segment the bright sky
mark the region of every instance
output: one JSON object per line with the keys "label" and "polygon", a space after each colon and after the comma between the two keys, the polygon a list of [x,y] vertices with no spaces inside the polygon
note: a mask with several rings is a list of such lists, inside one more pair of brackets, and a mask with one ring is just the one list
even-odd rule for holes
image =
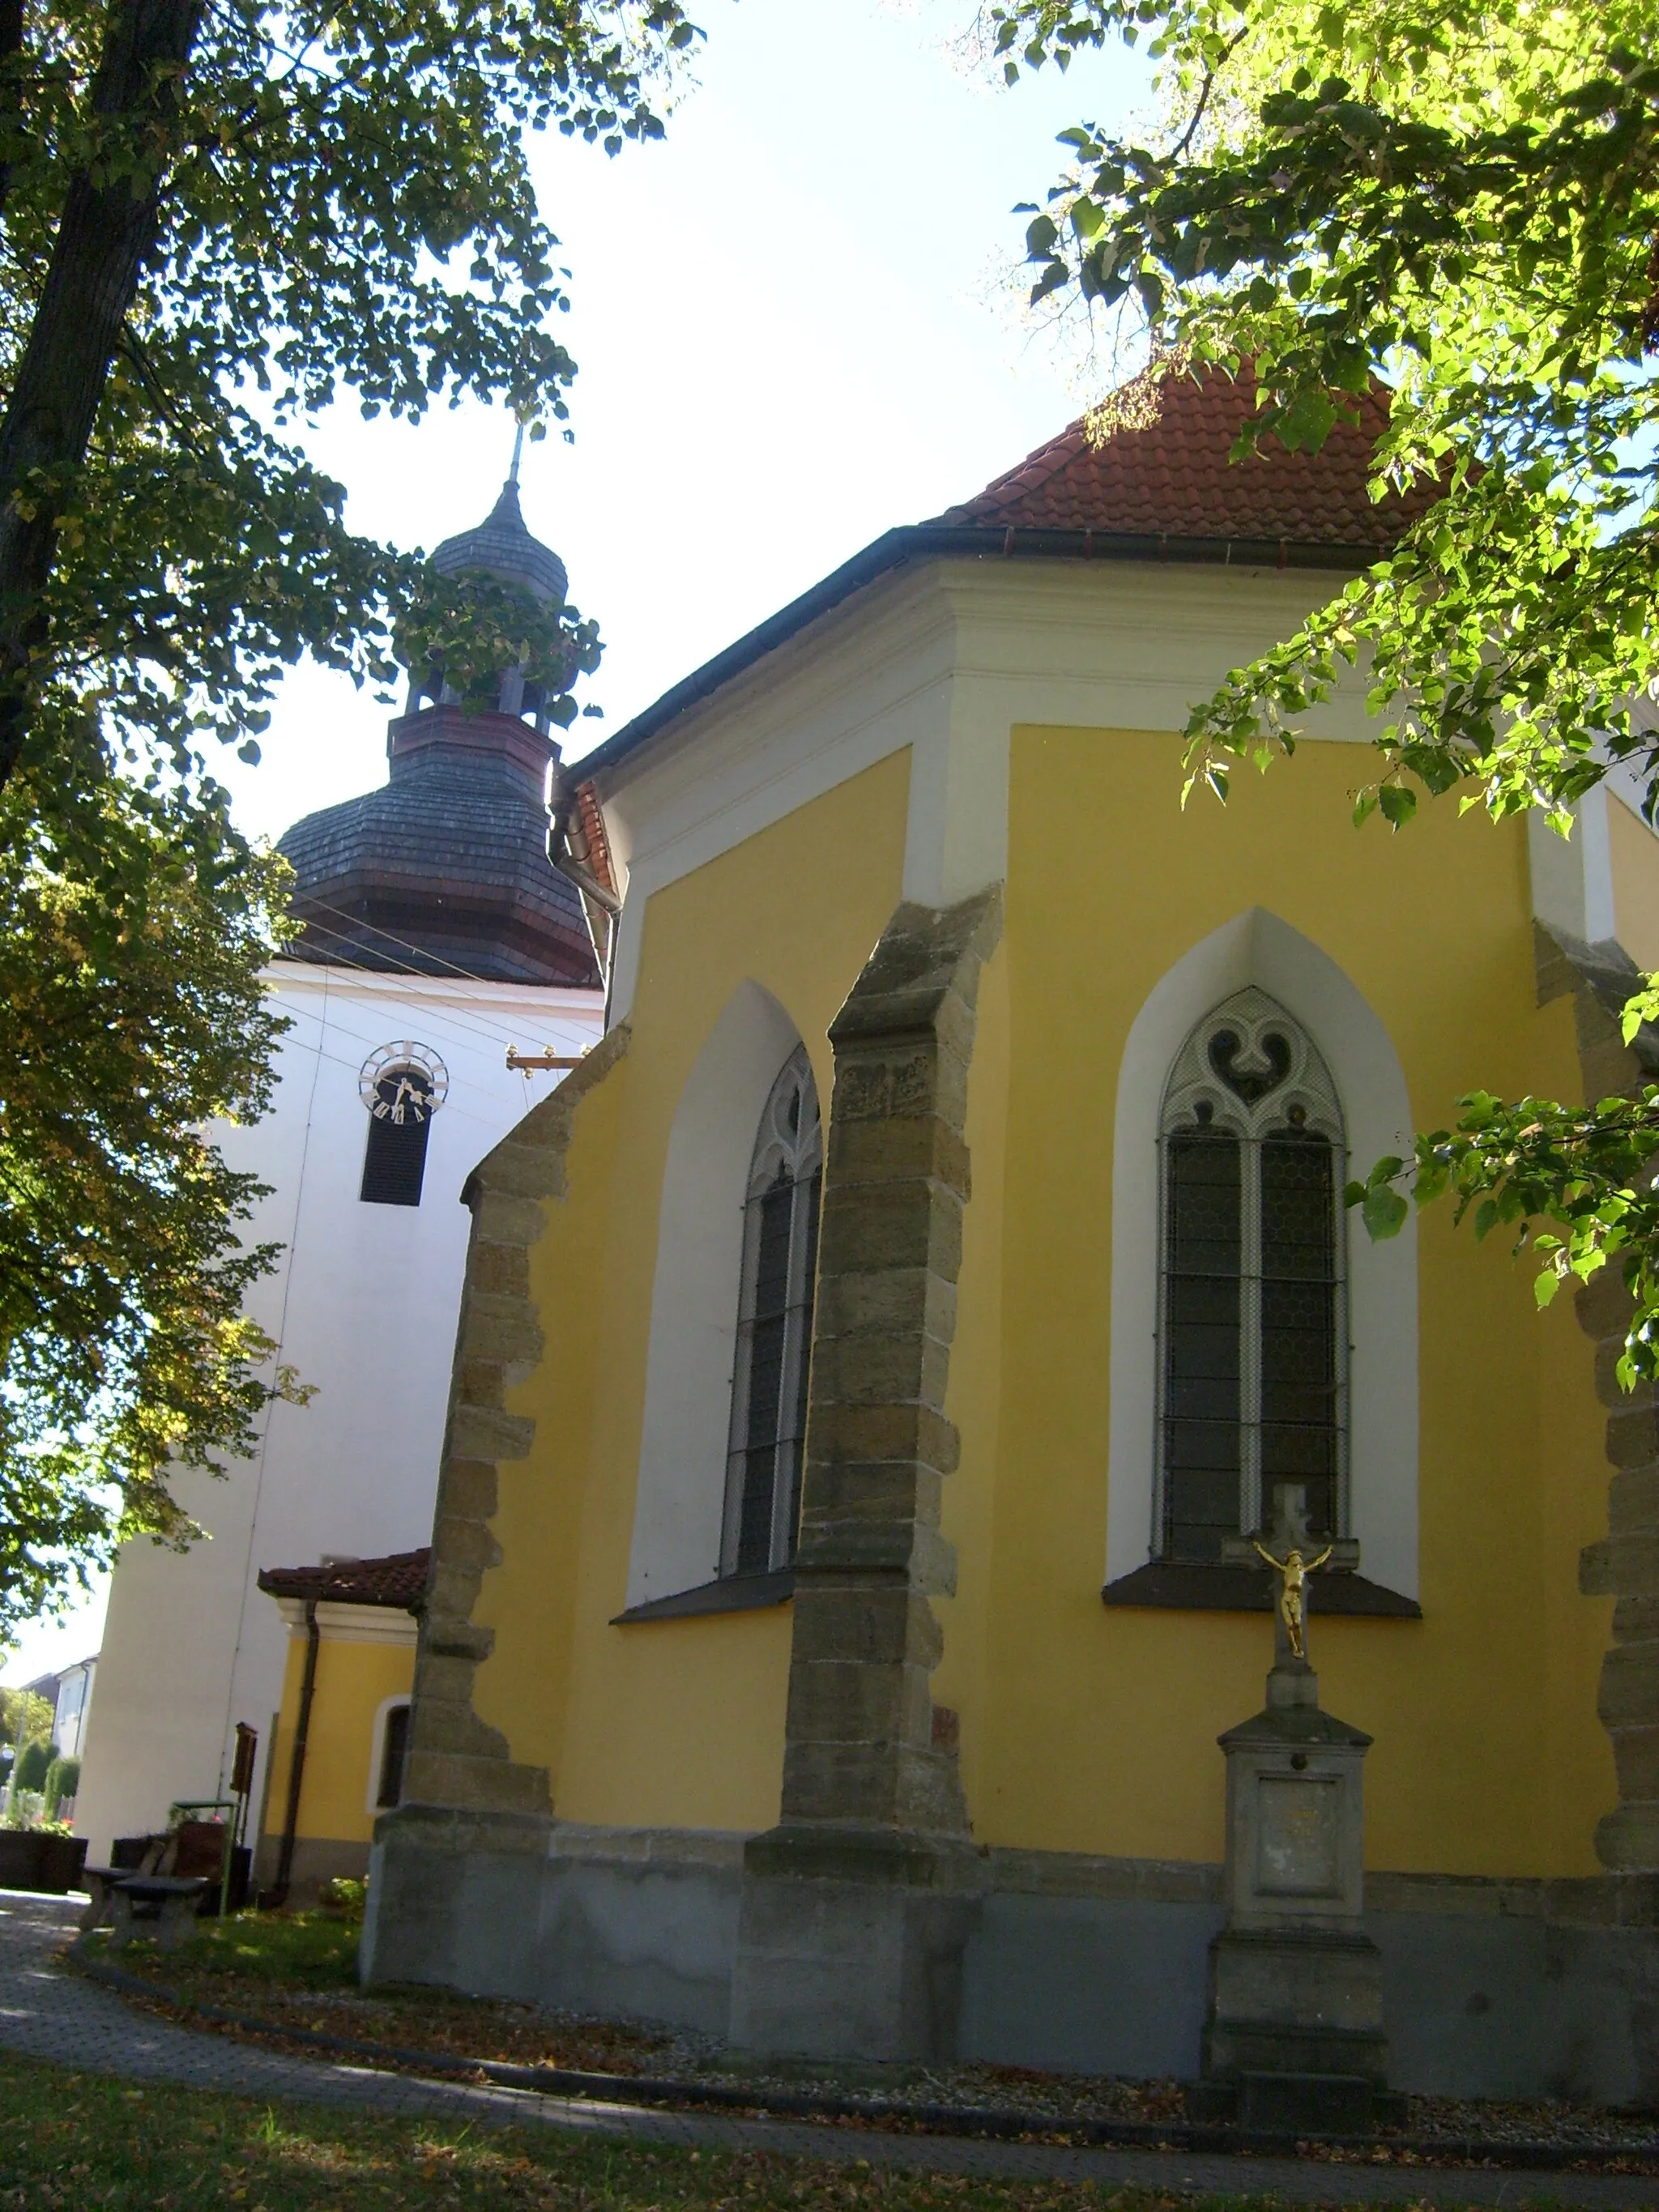
{"label": "bright sky", "polygon": [[[673,684],[892,525],[921,519],[972,493],[1066,424],[1085,402],[1066,353],[1021,322],[1012,276],[1024,228],[1012,204],[1041,197],[1060,163],[1054,136],[1080,118],[1111,123],[1145,95],[1145,74],[1121,53],[1004,89],[960,51],[975,0],[702,0],[707,45],[662,144],[606,157],[557,138],[537,143],[541,204],[565,246],[574,306],[560,331],[581,368],[570,397],[575,444],[527,448],[521,497],[527,524],[565,559],[575,604],[600,623],[606,658],[581,694],[605,713],[575,725],[570,750],[598,742]],[[426,547],[483,519],[511,457],[511,424],[465,406],[411,428],[337,414],[308,437],[313,458],[347,485],[351,526],[398,544]],[[289,679],[257,770],[224,758],[243,826],[274,838],[298,817],[384,781],[386,708],[341,678],[304,667]],[[65,1620],[29,1629],[3,1671],[9,1684],[57,1668],[98,1648],[105,1595]]]}

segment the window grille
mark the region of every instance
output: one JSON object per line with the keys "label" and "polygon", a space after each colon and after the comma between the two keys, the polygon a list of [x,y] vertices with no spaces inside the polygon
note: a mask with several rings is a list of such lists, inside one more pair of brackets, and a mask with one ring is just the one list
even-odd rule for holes
{"label": "window grille", "polygon": [[820,1119],[815,1085],[805,1051],[798,1048],[779,1074],[762,1115],[748,1180],[721,1555],[722,1576],[762,1573],[786,1566],[794,1554],[806,1413],[823,1153]]}
{"label": "window grille", "polygon": [[430,1121],[437,1103],[432,1075],[418,1065],[388,1066],[375,1078],[360,1195],[362,1202],[417,1206],[421,1200]]}
{"label": "window grille", "polygon": [[1345,1177],[1344,1130],[1334,1081],[1315,1044],[1268,995],[1252,988],[1231,997],[1195,1027],[1177,1056],[1166,1089],[1160,1126],[1163,1243],[1160,1273],[1158,1453],[1155,1550],[1166,1559],[1219,1559],[1224,1539],[1275,1524],[1281,1506],[1301,1509],[1313,1539],[1346,1534],[1346,1326],[1341,1191]]}
{"label": "window grille", "polygon": [[376,1802],[380,1808],[395,1808],[401,1802],[412,1708],[407,1703],[390,1706],[384,1717],[380,1776]]}

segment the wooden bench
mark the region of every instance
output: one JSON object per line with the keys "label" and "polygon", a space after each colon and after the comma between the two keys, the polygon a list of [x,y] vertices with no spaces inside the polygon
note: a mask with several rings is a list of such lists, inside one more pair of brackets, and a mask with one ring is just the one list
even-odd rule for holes
{"label": "wooden bench", "polygon": [[131,1869],[87,1866],[82,1869],[81,1882],[90,1899],[80,1918],[79,1928],[83,1932],[90,1932],[105,1924],[112,1916],[114,1886],[130,1876],[134,1870]]}
{"label": "wooden bench", "polygon": [[136,1936],[153,1938],[161,1950],[172,1950],[191,1934],[200,1900],[213,1885],[205,1878],[130,1873],[116,1875],[109,1885],[112,1941],[118,1948]]}

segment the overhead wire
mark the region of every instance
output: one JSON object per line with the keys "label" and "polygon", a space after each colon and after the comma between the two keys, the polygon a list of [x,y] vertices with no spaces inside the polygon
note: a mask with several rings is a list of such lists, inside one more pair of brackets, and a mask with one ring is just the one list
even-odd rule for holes
{"label": "overhead wire", "polygon": [[[562,1024],[580,1032],[582,1026],[574,1015],[560,1013],[550,1009],[530,1010],[527,1026],[516,1036],[476,1016],[469,1010],[455,1007],[441,999],[422,998],[426,1010],[443,1009],[443,1017],[459,1029],[469,1030],[508,1049],[519,1044],[532,1024],[537,1030],[546,1030],[550,1024]],[[434,978],[412,969],[389,969],[331,952],[325,965],[343,967],[371,977],[391,990],[398,975],[426,981],[446,981],[447,978]],[[348,945],[354,941],[323,924],[314,924],[323,933]]]}
{"label": "overhead wire", "polygon": [[[323,1016],[307,1007],[295,1006],[290,1010],[295,1016],[315,1022],[325,1036],[331,1032],[354,1038],[374,1048],[378,1041],[373,1034],[349,1027],[331,1012]],[[449,1091],[459,1087],[486,1096],[495,1096],[474,1078],[450,1073]],[[329,1054],[320,1041],[313,1044],[302,1043],[301,1049],[314,1052],[360,1075],[362,1070],[337,1054]],[[456,1110],[468,1118],[494,1124],[495,1117],[470,1113],[459,1105]]]}
{"label": "overhead wire", "polygon": [[[301,1048],[313,1054],[318,1060],[325,1060],[347,1070],[355,1076],[361,1076],[361,1066],[329,1051],[320,1043]],[[483,1127],[501,1130],[501,1124],[497,1119],[471,1110],[464,1105],[455,1104],[453,1109],[459,1117],[472,1120]],[[449,1098],[447,1091],[443,1110],[449,1110]],[[462,1084],[468,1088],[477,1088],[462,1078]],[[456,1087],[452,1081],[451,1089]]]}
{"label": "overhead wire", "polygon": [[[322,964],[345,969],[373,979],[394,994],[397,979],[447,983],[448,977],[431,977],[420,971],[400,967],[392,968],[349,957],[343,952],[331,948]],[[513,1033],[443,997],[432,997],[421,994],[421,1003],[428,1009],[445,1008],[447,1018],[459,1027],[470,1029],[507,1048],[519,1042],[526,1030]],[[539,1030],[552,1023],[571,1024],[575,1018],[552,1009],[526,1009],[529,1024]],[[312,926],[344,946],[355,941],[319,922]]]}
{"label": "overhead wire", "polygon": [[[416,956],[420,960],[434,962],[459,978],[489,988],[500,988],[502,979],[484,977],[382,927],[356,916],[326,901],[306,894],[305,905],[332,915],[353,926],[354,930],[365,930]],[[328,935],[343,938],[343,933],[328,929],[326,925],[317,924]],[[428,970],[411,969],[405,972],[424,975]],[[584,987],[574,985],[565,988],[580,988]]]}

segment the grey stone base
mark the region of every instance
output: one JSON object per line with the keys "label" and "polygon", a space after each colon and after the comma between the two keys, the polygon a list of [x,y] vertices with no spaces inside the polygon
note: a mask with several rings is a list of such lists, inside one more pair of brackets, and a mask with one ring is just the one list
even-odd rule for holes
{"label": "grey stone base", "polygon": [[1234,2111],[1239,2124],[1249,2130],[1351,2135],[1369,2132],[1377,2119],[1376,2083],[1370,2077],[1277,2071],[1269,2073],[1245,2073],[1239,2086]]}
{"label": "grey stone base", "polygon": [[713,1832],[598,1829],[526,1816],[458,1814],[407,1806],[378,1823],[362,1957],[365,1983],[426,1982],[477,1994],[501,1995],[616,2018],[649,2019],[723,2034],[726,2031],[744,1839]]}
{"label": "grey stone base", "polygon": [[1389,2074],[1380,1951],[1366,1935],[1306,1928],[1272,1930],[1228,1929],[1217,1936],[1209,1948],[1210,2008],[1201,2045],[1204,2075],[1243,2084],[1279,2075],[1321,2082],[1358,2080],[1385,2089]]}
{"label": "grey stone base", "polygon": [[751,1841],[747,1851],[730,2008],[730,2040],[739,2048],[774,2054],[886,2062],[954,2056],[961,2011],[963,1953],[976,1913],[982,1865],[970,1847],[927,1846],[879,1831],[859,1835],[780,1828]]}
{"label": "grey stone base", "polygon": [[[728,2033],[738,1947],[744,1839],[737,1834],[606,1828],[403,1808],[380,1821],[363,1956],[369,1979],[415,1981]],[[1377,1875],[1368,1881],[1365,1927],[1379,1954],[1391,2087],[1399,2091],[1494,2097],[1554,2095],[1614,2105],[1659,2100],[1659,1893],[1640,1877],[1565,1884]],[[1218,1867],[1000,1850],[978,1855],[979,1896],[939,1895],[968,1917],[952,2041],[958,2057],[1083,2072],[1192,2080],[1200,2075],[1209,1948],[1224,1921]],[[945,1986],[927,2033],[944,2040],[951,2001]]]}

